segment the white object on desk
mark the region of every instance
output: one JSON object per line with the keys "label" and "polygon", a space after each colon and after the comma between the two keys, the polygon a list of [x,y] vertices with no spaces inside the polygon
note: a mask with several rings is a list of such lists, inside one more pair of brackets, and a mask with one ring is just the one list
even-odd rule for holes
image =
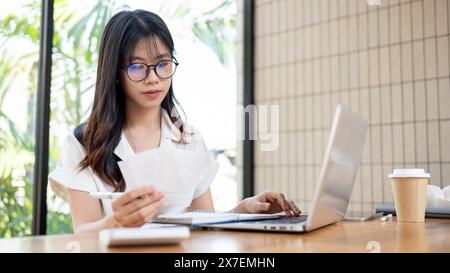
{"label": "white object on desk", "polygon": [[450,185],[445,187],[442,190],[440,187],[433,185],[427,185],[427,205],[428,207],[441,208],[450,208]]}
{"label": "white object on desk", "polygon": [[385,222],[391,219],[392,219],[393,215],[392,214],[388,214],[388,215],[382,217],[379,219],[383,222]]}
{"label": "white object on desk", "polygon": [[162,228],[152,228],[148,229],[136,228],[122,228],[102,230],[99,234],[99,241],[101,245],[108,246],[142,245],[158,245],[175,244],[181,242],[181,241],[190,237],[190,231],[188,227],[166,227]]}
{"label": "white object on desk", "polygon": [[233,212],[213,211],[193,211],[191,212],[178,213],[168,214],[161,214],[151,221],[157,223],[166,223],[181,224],[196,225],[209,224],[231,222],[237,222],[255,220],[264,220],[280,218],[284,216],[284,213],[268,214],[260,214],[238,213]]}
{"label": "white object on desk", "polygon": [[148,222],[139,228],[144,229],[149,229],[162,228],[173,227],[182,226],[184,225],[178,224],[173,224],[155,223],[151,222],[151,219],[150,222]]}

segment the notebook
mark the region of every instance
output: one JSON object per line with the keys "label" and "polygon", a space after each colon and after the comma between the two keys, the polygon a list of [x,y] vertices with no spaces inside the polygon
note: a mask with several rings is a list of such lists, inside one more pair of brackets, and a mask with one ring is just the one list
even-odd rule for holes
{"label": "notebook", "polygon": [[241,213],[218,211],[195,211],[191,212],[186,212],[174,214],[161,214],[151,221],[157,223],[185,224],[183,225],[198,225],[220,223],[233,222],[237,222],[255,220],[261,220],[281,218],[284,214],[283,213],[269,214],[255,214]]}
{"label": "notebook", "polygon": [[[425,216],[429,218],[450,218],[450,208],[429,207],[426,207]],[[395,206],[391,204],[386,204],[382,205],[378,205],[376,208],[376,212],[378,213],[380,212],[386,214],[391,214],[395,215],[396,213]]]}

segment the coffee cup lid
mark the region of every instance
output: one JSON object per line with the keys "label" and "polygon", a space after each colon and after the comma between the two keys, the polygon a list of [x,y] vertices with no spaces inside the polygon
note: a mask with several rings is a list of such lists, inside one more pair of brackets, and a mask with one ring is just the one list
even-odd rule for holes
{"label": "coffee cup lid", "polygon": [[389,178],[403,178],[407,177],[424,178],[430,178],[430,174],[425,172],[425,170],[423,169],[394,169],[393,173],[389,174]]}

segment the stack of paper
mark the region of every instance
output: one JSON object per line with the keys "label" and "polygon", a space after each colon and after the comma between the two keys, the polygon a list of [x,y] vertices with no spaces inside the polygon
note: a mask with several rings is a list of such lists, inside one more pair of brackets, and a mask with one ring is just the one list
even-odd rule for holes
{"label": "stack of paper", "polygon": [[158,191],[162,191],[165,195],[165,201],[159,212],[161,213],[178,212],[182,211],[189,206],[193,198],[195,187],[207,165],[206,154],[178,149],[170,145],[163,145],[158,148],[146,151],[129,156],[123,161],[118,162],[119,167],[126,183],[128,190],[145,185],[153,185]]}

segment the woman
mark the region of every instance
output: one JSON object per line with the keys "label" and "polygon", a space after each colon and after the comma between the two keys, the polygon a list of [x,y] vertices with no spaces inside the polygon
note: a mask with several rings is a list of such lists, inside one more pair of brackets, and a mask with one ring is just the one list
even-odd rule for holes
{"label": "woman", "polygon": [[[213,210],[214,206],[211,196],[210,187],[217,170],[217,163],[209,153],[199,133],[187,127],[182,121],[176,107],[172,81],[178,63],[174,56],[174,44],[167,26],[159,16],[147,11],[138,10],[121,12],[112,17],[105,28],[101,42],[94,102],[92,111],[86,123],[77,127],[74,133],[67,137],[58,166],[49,176],[53,190],[67,199],[70,205],[75,233],[101,230],[106,228],[140,226],[152,219],[164,203],[164,194],[153,186],[145,186],[126,190],[126,184],[118,167],[117,162],[132,154],[166,145],[173,145],[178,149],[183,149],[206,155],[207,161],[201,181],[191,181],[191,197],[183,208],[189,210]],[[293,202],[288,202],[281,193],[265,192],[256,196],[245,199],[238,203],[234,211],[244,213],[272,213],[285,211],[288,216],[299,215],[300,211]],[[114,200],[99,200],[91,198],[89,192],[95,191],[106,192],[126,192]]]}

